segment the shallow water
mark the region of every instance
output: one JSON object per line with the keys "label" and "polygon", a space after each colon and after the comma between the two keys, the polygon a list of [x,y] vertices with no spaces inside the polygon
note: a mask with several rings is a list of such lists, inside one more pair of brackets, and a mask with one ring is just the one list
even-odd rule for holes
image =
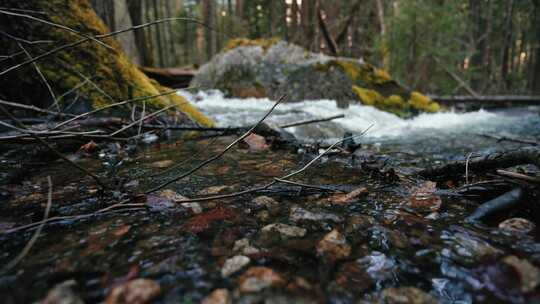
{"label": "shallow water", "polygon": [[[273,303],[356,303],[361,299],[375,302],[388,287],[416,287],[433,296],[441,303],[528,303],[539,301],[540,289],[522,291],[523,274],[502,260],[512,255],[540,267],[540,237],[538,231],[514,236],[496,227],[501,220],[511,217],[526,217],[540,225],[531,208],[520,209],[480,225],[465,224],[464,220],[475,208],[479,202],[442,195],[440,208],[435,211],[411,208],[411,195],[423,182],[400,174],[396,182],[376,170],[368,171],[352,164],[348,155],[327,157],[294,180],[299,182],[330,187],[348,192],[366,186],[366,193],[345,204],[332,203],[332,193],[280,185],[259,193],[201,203],[202,214],[194,214],[192,210],[155,194],[146,197],[147,208],[141,210],[119,211],[77,220],[67,219],[46,226],[34,247],[16,269],[0,276],[0,298],[3,303],[28,303],[42,299],[55,284],[71,279],[77,281],[76,293],[88,303],[102,302],[113,286],[134,277],[150,278],[159,283],[163,290],[157,303],[197,303],[216,288],[227,288],[239,303],[258,303],[264,298]],[[538,120],[533,112],[525,112],[521,109],[499,113],[478,112],[462,114],[452,113],[424,115],[409,122],[367,107],[353,106],[347,110],[334,108],[326,101],[317,101],[315,105],[328,105],[327,111],[310,113],[315,106],[310,103],[284,105],[271,119],[279,123],[357,111],[357,115],[321,128],[326,137],[302,137],[307,141],[322,141],[341,137],[345,131],[358,132],[373,122],[380,126],[361,141],[366,144],[366,153],[375,153],[378,149],[388,156],[392,150],[409,153],[394,155],[396,161],[406,156],[413,162],[420,158],[438,159],[433,151],[439,151],[441,160],[446,160],[457,151],[459,155],[493,146],[497,141],[470,137],[477,132],[497,132],[503,130],[514,136],[538,134]],[[47,188],[43,178],[52,175],[54,188],[52,216],[87,214],[127,197],[122,190],[100,198],[92,181],[59,162],[28,174],[23,185],[11,186],[16,192],[0,204],[0,231],[41,220]],[[166,188],[186,197],[198,197],[214,193],[229,193],[260,185],[301,167],[314,156],[282,150],[255,152],[239,147],[188,178],[172,184]],[[191,168],[224,148],[233,138],[225,137],[210,144],[210,140],[180,141],[150,145],[123,157],[116,169],[118,178],[111,179],[111,184],[139,193]],[[225,259],[243,253],[251,259],[249,266],[263,266],[273,269],[286,283],[254,293],[239,292],[243,270],[226,279],[220,275]],[[223,106],[223,100],[202,99],[197,105],[225,125],[245,125],[251,123],[271,105],[270,101],[234,101]],[[0,234],[0,265],[4,265],[18,254],[31,237],[33,230]],[[349,255],[341,259],[319,254],[317,247],[322,238],[333,229],[341,231],[351,249]],[[81,164],[100,172],[100,176],[110,176],[115,157],[109,151],[102,157],[81,158]],[[283,223],[307,229],[304,237],[288,237],[263,233],[263,227],[273,223]],[[243,238],[259,252],[244,252],[234,246]],[[163,170],[163,161],[183,165],[165,174],[154,176]],[[263,195],[273,198],[277,205],[260,205],[253,200]],[[301,137],[301,128],[292,131]]]}

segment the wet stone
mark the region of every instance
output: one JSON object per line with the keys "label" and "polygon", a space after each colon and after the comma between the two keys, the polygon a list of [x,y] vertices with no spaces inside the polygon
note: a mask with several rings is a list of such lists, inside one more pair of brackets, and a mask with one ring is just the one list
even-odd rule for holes
{"label": "wet stone", "polygon": [[344,220],[340,217],[332,213],[314,212],[298,207],[292,207],[289,218],[291,222],[297,223],[306,222],[314,222],[318,223],[323,222],[330,222],[339,223]]}
{"label": "wet stone", "polygon": [[436,304],[437,300],[431,295],[419,289],[412,287],[402,287],[400,288],[388,288],[382,291],[380,299],[381,303],[392,304]]}
{"label": "wet stone", "polygon": [[510,218],[500,223],[498,227],[505,232],[509,233],[510,234],[526,234],[530,232],[535,229],[535,224],[532,222],[526,219],[522,218]]}
{"label": "wet stone", "polygon": [[519,276],[521,285],[521,290],[526,293],[534,290],[540,283],[540,270],[528,261],[524,259],[520,259],[515,256],[511,255],[501,259],[504,263],[510,266],[516,271]]}
{"label": "wet stone", "polygon": [[363,231],[368,228],[374,225],[375,224],[375,220],[373,217],[364,215],[352,215],[352,216],[348,218],[346,225],[346,232],[349,233],[360,231]]}
{"label": "wet stone", "polygon": [[329,233],[325,235],[317,245],[317,254],[325,257],[333,261],[340,260],[348,257],[351,253],[351,246],[347,242],[346,238],[337,230],[334,229]]}
{"label": "wet stone", "polygon": [[244,238],[237,240],[234,244],[233,251],[241,253],[245,255],[256,254],[260,252],[261,251],[257,248],[252,246],[250,240],[246,238]]}
{"label": "wet stone", "polygon": [[266,267],[251,267],[239,278],[238,283],[238,288],[241,293],[249,293],[258,292],[270,287],[276,287],[281,286],[285,284],[284,280],[278,273],[271,269]]}
{"label": "wet stone", "polygon": [[201,301],[201,304],[231,304],[232,302],[230,292],[226,289],[216,289],[209,295]]}
{"label": "wet stone", "polygon": [[226,278],[239,271],[244,267],[250,263],[250,258],[242,255],[238,255],[233,257],[226,260],[221,270],[221,273],[222,277]]}
{"label": "wet stone", "polygon": [[289,225],[280,223],[273,223],[262,228],[263,235],[264,234],[278,233],[283,237],[288,238],[303,237],[306,235],[307,231],[306,229],[299,227]]}
{"label": "wet stone", "polygon": [[134,279],[136,280],[129,281],[112,289],[111,293],[110,293],[105,302],[107,304],[138,304],[151,303],[151,301],[157,298],[161,294],[161,290],[160,285],[156,282],[152,280],[148,279]]}
{"label": "wet stone", "polygon": [[56,285],[48,292],[46,297],[39,303],[46,304],[55,304],[59,303],[64,304],[84,304],[84,301],[77,295],[73,289],[76,287],[77,283],[73,280],[68,280]]}
{"label": "wet stone", "polygon": [[443,235],[442,238],[447,240],[450,246],[450,250],[443,250],[442,254],[450,257],[457,261],[465,264],[477,262],[489,257],[494,257],[502,254],[502,251],[494,247],[487,242],[477,237],[464,233],[459,232],[452,235]]}
{"label": "wet stone", "polygon": [[377,280],[382,280],[393,276],[396,265],[395,261],[384,254],[380,252],[374,251],[364,257],[357,260],[356,262],[372,279]]}

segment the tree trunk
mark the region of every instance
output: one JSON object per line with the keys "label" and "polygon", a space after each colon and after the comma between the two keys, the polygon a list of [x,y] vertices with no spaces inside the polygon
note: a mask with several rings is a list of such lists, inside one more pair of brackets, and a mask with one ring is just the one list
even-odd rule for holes
{"label": "tree trunk", "polygon": [[207,26],[204,29],[205,44],[206,56],[206,60],[210,60],[215,53],[216,39],[213,29],[215,28],[215,0],[202,0],[203,23]]}
{"label": "tree trunk", "polygon": [[501,76],[500,80],[501,84],[506,91],[509,87],[508,76],[509,64],[509,58],[510,50],[512,42],[512,32],[514,0],[508,0],[507,6],[507,10],[505,24],[505,29],[502,58],[501,61]]}
{"label": "tree trunk", "polygon": [[[129,108],[134,104],[141,104],[144,98],[147,107],[156,109],[169,105],[176,105],[175,115],[185,122],[194,121],[207,125],[212,123],[181,97],[175,94],[171,94],[158,97],[159,94],[170,90],[152,82],[136,67],[122,51],[118,42],[111,37],[99,39],[105,45],[62,29],[52,27],[46,24],[15,16],[5,16],[0,19],[0,31],[10,33],[16,36],[31,40],[52,40],[54,44],[42,46],[34,44],[25,46],[31,54],[43,54],[49,51],[48,55],[35,59],[52,88],[56,92],[67,92],[91,77],[95,86],[88,85],[79,87],[74,94],[68,94],[60,103],[61,108],[73,104],[70,110],[76,113],[85,112],[119,101],[135,98],[133,102],[101,112],[108,115],[117,114],[128,116]],[[88,0],[28,0],[24,1],[14,0],[4,0],[3,5],[13,9],[45,12],[39,18],[46,18],[51,22],[62,24],[86,35],[94,36],[106,34],[110,31],[96,14]],[[12,59],[0,62],[0,96],[8,100],[45,107],[43,96],[47,96],[47,89],[41,85],[42,80],[37,76],[30,61],[24,56],[19,56]],[[0,35],[0,43],[6,53],[19,52],[18,42],[4,35]]]}
{"label": "tree trunk", "polygon": [[534,71],[532,79],[532,91],[537,94],[540,94],[540,26],[537,25],[540,23],[540,0],[534,0],[534,18],[535,22],[532,23],[536,26],[536,38],[534,62]]}
{"label": "tree trunk", "polygon": [[[154,62],[149,46],[145,31],[144,29],[139,29],[134,31],[135,40],[141,59],[141,65],[146,66],[153,66]],[[143,13],[142,0],[127,0],[128,11],[130,15],[133,25],[139,25],[144,23],[143,18]]]}

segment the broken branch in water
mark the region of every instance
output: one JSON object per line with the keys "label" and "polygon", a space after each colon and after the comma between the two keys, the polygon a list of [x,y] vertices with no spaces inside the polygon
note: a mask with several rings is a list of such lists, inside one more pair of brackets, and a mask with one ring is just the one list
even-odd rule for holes
{"label": "broken branch in water", "polygon": [[48,189],[47,203],[44,214],[43,219],[40,223],[37,230],[34,233],[29,241],[25,246],[21,252],[12,260],[2,268],[2,272],[7,272],[18,264],[28,253],[37,240],[41,232],[49,217],[50,210],[52,205],[52,184],[51,177],[47,175]]}
{"label": "broken branch in water", "polygon": [[324,122],[345,117],[345,115],[344,114],[340,114],[338,115],[332,116],[324,118],[307,120],[303,121],[296,122],[288,124],[281,125],[278,127],[282,128],[286,128],[303,125],[321,122]]}
{"label": "broken branch in water", "polygon": [[[525,164],[529,164],[540,165],[540,148],[536,147],[523,147],[523,148],[475,156],[471,157],[468,163],[468,170],[473,171],[484,171],[499,168],[503,168]],[[467,161],[456,161],[440,166],[423,169],[418,174],[424,177],[438,180],[442,179],[462,176],[463,173],[467,165]]]}
{"label": "broken branch in water", "polygon": [[521,188],[517,188],[506,193],[480,205],[466,220],[470,222],[478,221],[487,217],[488,216],[500,211],[511,209],[518,205],[524,196],[524,192]]}
{"label": "broken branch in water", "polygon": [[160,190],[168,185],[188,176],[192,174],[208,164],[220,158],[229,150],[239,142],[245,138],[252,133],[255,128],[261,124],[273,111],[277,105],[285,99],[286,95],[283,95],[259,121],[245,133],[230,144],[222,151],[216,155],[202,162],[187,172],[175,177],[168,181],[149,190],[144,193],[147,194]]}

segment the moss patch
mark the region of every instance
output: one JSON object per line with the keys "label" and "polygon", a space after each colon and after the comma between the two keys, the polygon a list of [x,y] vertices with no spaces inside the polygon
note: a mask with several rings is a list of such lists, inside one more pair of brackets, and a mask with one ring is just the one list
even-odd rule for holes
{"label": "moss patch", "polygon": [[[98,108],[118,101],[154,95],[170,90],[160,86],[145,75],[126,57],[117,41],[110,37],[99,39],[113,49],[107,48],[93,41],[87,41],[77,46],[64,49],[36,62],[58,96],[85,81],[85,77],[92,80],[79,88],[76,93],[87,109]],[[24,1],[6,0],[9,7],[45,12],[50,21],[64,25],[90,36],[100,35],[110,31],[95,13],[88,0],[32,0]],[[51,98],[46,99],[47,103],[39,104],[36,100],[43,100],[43,96],[49,96],[41,80],[30,65],[3,76],[0,80],[7,84],[2,91],[6,98],[46,107],[52,102]],[[73,33],[30,20],[8,16],[0,22],[0,29],[16,29],[18,35],[33,40],[48,40],[55,41],[54,47],[75,43],[84,38]],[[148,111],[156,110],[164,105],[177,104],[182,117],[189,118],[202,125],[209,126],[213,123],[183,98],[174,94],[144,100]],[[131,111],[132,103],[103,112],[103,114],[128,115]],[[16,44],[0,37],[0,41],[6,48],[7,54],[19,51]],[[41,45],[32,45],[27,48],[31,54],[39,54],[44,52]],[[61,101],[65,104],[70,104],[73,98],[66,97]],[[33,89],[29,92],[20,85],[25,84]],[[16,59],[20,63],[28,58],[21,57]],[[176,115],[176,111],[170,111],[169,114]]]}
{"label": "moss patch", "polygon": [[261,38],[257,39],[237,38],[233,39],[229,41],[223,49],[222,51],[226,51],[245,46],[259,46],[265,51],[273,45],[279,42],[280,40],[281,39],[275,37],[273,38]]}

